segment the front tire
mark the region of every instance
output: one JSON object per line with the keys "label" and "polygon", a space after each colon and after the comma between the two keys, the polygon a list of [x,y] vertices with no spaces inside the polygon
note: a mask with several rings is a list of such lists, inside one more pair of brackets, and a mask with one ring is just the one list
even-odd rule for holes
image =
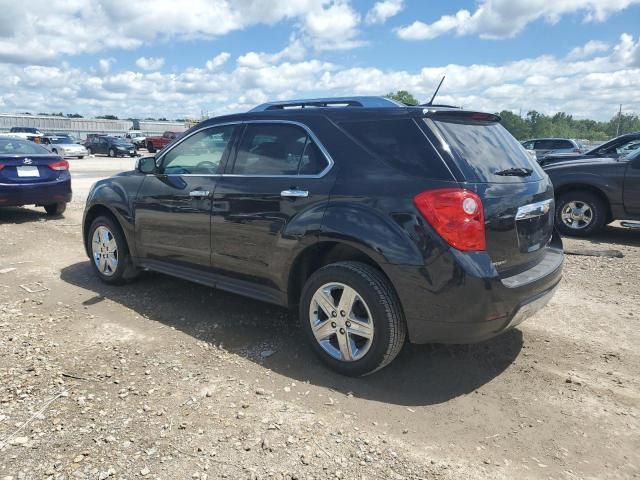
{"label": "front tire", "polygon": [[92,269],[101,280],[108,284],[121,284],[135,277],[138,271],[133,264],[125,237],[120,227],[112,218],[105,216],[100,216],[93,221],[88,231],[87,244],[90,252]]}
{"label": "front tire", "polygon": [[89,147],[87,147],[87,151],[88,155],[92,155],[93,153],[92,149]]}
{"label": "front tire", "polygon": [[64,202],[59,202],[57,203],[56,203],[44,205],[44,208],[47,214],[51,216],[59,216],[63,214],[66,209],[66,203]]}
{"label": "front tire", "polygon": [[406,337],[406,326],[398,298],[391,284],[381,272],[365,263],[347,261],[328,265],[313,273],[304,286],[301,298],[299,316],[302,326],[315,352],[324,363],[337,372],[349,376],[360,376],[372,373],[388,365],[400,353]]}
{"label": "front tire", "polygon": [[595,234],[605,225],[607,216],[605,205],[601,199],[596,195],[588,191],[580,190],[565,192],[557,200],[555,216],[555,223],[559,231],[564,235],[586,237]]}
{"label": "front tire", "polygon": [[151,142],[147,143],[147,149],[149,153],[155,153],[156,151],[156,150]]}
{"label": "front tire", "polygon": [[109,149],[108,154],[109,157],[116,157],[116,153],[114,149]]}

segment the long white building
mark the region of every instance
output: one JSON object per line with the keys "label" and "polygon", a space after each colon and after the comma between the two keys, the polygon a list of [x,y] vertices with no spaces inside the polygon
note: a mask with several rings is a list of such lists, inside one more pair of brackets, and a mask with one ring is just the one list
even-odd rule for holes
{"label": "long white building", "polygon": [[159,135],[166,131],[182,132],[187,128],[186,124],[181,122],[114,120],[87,118],[74,118],[21,114],[0,114],[0,132],[7,132],[13,127],[34,127],[45,133],[69,133],[83,140],[90,133],[121,135],[132,129],[140,130],[146,135]]}

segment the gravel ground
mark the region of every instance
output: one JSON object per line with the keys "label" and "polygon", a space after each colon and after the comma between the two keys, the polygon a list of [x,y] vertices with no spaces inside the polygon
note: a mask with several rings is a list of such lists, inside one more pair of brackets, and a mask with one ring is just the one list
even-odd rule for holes
{"label": "gravel ground", "polygon": [[486,343],[468,346],[407,346],[391,366],[367,378],[344,379],[320,366],[305,344],[300,330],[285,310],[150,272],[126,287],[108,287],[95,280],[82,248],[80,226],[83,205],[74,202],[62,219],[48,219],[39,208],[0,209],[0,479],[323,479],[640,478],[640,381],[639,334],[640,233],[612,226],[592,241],[565,240],[565,246],[576,249],[618,249],[625,258],[568,256],[562,286],[548,307],[516,329]]}

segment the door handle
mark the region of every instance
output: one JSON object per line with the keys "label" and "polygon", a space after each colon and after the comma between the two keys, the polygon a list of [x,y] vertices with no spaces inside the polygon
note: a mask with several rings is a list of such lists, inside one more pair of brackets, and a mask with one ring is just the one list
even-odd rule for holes
{"label": "door handle", "polygon": [[209,191],[195,190],[196,191],[191,191],[189,194],[190,197],[197,197],[195,198],[207,197],[211,194],[210,193]]}
{"label": "door handle", "polygon": [[281,197],[292,198],[304,198],[308,197],[309,193],[308,191],[302,190],[292,189],[288,189],[290,190],[283,190],[281,193]]}

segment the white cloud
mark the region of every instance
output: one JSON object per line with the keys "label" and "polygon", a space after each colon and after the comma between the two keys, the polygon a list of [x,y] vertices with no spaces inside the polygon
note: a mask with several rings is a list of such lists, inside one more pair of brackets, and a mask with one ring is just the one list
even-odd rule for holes
{"label": "white cloud", "polygon": [[354,48],[363,45],[363,42],[356,38],[359,32],[357,28],[361,19],[359,14],[351,7],[347,1],[341,0],[334,0],[324,7],[324,5],[308,11],[303,20],[303,31],[306,35],[316,50],[342,50]]}
{"label": "white cloud", "polygon": [[117,63],[108,72],[72,67],[62,62],[53,66],[0,64],[0,105],[3,111],[51,111],[78,112],[85,115],[112,113],[124,118],[164,117],[171,118],[197,117],[202,109],[217,115],[237,111],[243,111],[266,100],[304,97],[381,94],[392,90],[407,89],[422,100],[427,100],[444,73],[447,77],[438,97],[438,101],[486,111],[514,110],[536,110],[547,113],[566,111],[578,117],[607,119],[614,115],[617,103],[623,103],[629,111],[640,111],[640,38],[625,34],[606,52],[579,59],[547,55],[494,65],[473,64],[469,65],[454,64],[424,67],[412,71],[383,69],[372,67],[351,67],[296,54],[297,39],[292,38],[289,46],[277,53],[252,52],[242,55],[233,63],[220,54],[211,60],[213,69],[205,65],[172,72],[116,70]]}
{"label": "white cloud", "polygon": [[605,42],[592,40],[588,42],[584,45],[580,47],[576,47],[571,50],[567,56],[568,60],[574,60],[586,58],[590,57],[597,53],[607,52],[610,48],[610,45]]}
{"label": "white cloud", "polygon": [[113,58],[105,58],[99,60],[98,65],[99,72],[103,74],[107,74],[111,69],[112,65],[117,61]]}
{"label": "white cloud", "polygon": [[289,21],[309,43],[321,49],[352,48],[361,44],[356,38],[360,17],[347,0],[185,0],[178,3],[167,0],[105,0],[98,2],[87,0],[32,0],[25,2],[2,0],[0,20],[0,63],[46,64],[64,55],[90,54],[110,49],[135,49],[143,45],[161,41],[173,40],[210,39],[259,24],[269,25]]}
{"label": "white cloud", "polygon": [[542,0],[480,0],[476,9],[473,13],[465,9],[461,9],[453,15],[444,15],[434,22],[429,24],[421,21],[416,21],[409,25],[396,29],[397,36],[406,40],[418,40],[431,39],[447,33],[454,33],[459,36],[475,34],[483,38],[496,39],[513,37],[525,28],[529,23],[542,19],[550,23],[557,23],[563,15],[580,14],[585,22],[601,22],[605,20],[612,14],[635,4],[640,4],[640,0],[556,0],[552,1]]}
{"label": "white cloud", "polygon": [[376,2],[372,8],[367,13],[365,20],[367,24],[382,24],[386,22],[386,20],[398,14],[404,7],[404,0],[384,0]]}
{"label": "white cloud", "polygon": [[206,62],[206,68],[211,71],[216,70],[227,62],[231,56],[228,52],[222,52],[211,59]]}
{"label": "white cloud", "polygon": [[154,57],[141,57],[136,60],[135,64],[140,68],[147,71],[159,70],[165,64],[165,59],[161,57],[156,58]]}

